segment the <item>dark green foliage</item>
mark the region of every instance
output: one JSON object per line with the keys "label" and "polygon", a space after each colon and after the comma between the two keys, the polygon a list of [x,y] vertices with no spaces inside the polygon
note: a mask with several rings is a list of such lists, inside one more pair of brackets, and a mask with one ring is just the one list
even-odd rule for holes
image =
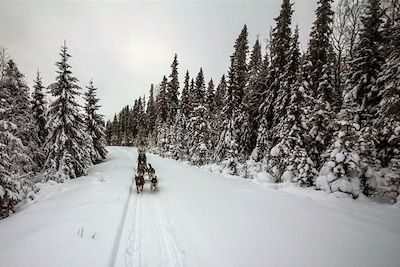
{"label": "dark green foliage", "polygon": [[61,48],[60,56],[61,60],[55,64],[58,67],[56,81],[50,88],[50,92],[55,99],[51,104],[49,108],[49,120],[48,124],[49,134],[45,144],[46,160],[45,165],[48,172],[48,178],[63,182],[64,179],[73,178],[86,174],[88,169],[91,165],[91,158],[89,153],[90,143],[90,139],[84,131],[84,122],[82,114],[80,112],[81,106],[76,102],[76,98],[80,95],[81,88],[77,85],[77,79],[72,75],[71,68],[67,61],[71,57],[68,53],[65,43]]}
{"label": "dark green foliage", "polygon": [[105,159],[107,154],[106,145],[106,137],[104,121],[103,116],[98,113],[100,107],[98,104],[99,100],[96,94],[97,88],[94,87],[91,80],[88,87],[87,85],[87,92],[85,92],[85,130],[87,134],[91,137],[91,141],[92,145],[90,151],[92,163],[98,163]]}

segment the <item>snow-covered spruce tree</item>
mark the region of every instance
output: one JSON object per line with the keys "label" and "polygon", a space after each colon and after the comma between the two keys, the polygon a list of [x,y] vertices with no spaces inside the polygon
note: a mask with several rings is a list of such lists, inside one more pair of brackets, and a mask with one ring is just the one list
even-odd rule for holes
{"label": "snow-covered spruce tree", "polygon": [[352,88],[352,93],[358,103],[361,107],[361,120],[365,119],[362,117],[368,117],[376,111],[377,105],[380,101],[377,90],[374,90],[374,86],[384,60],[381,48],[383,39],[381,29],[383,12],[380,7],[380,0],[369,0],[367,6],[366,12],[362,19],[362,26],[358,44],[355,51],[355,55],[354,59],[351,63],[351,72],[349,80],[349,87]]}
{"label": "snow-covered spruce tree", "polygon": [[170,79],[168,83],[167,89],[168,113],[168,121],[169,125],[173,125],[179,106],[179,91],[178,70],[178,65],[177,54],[175,54],[174,59],[171,65],[171,73],[169,77]]}
{"label": "snow-covered spruce tree", "polygon": [[184,86],[182,90],[181,98],[179,104],[179,108],[176,119],[175,125],[173,126],[175,134],[175,142],[174,146],[176,150],[176,157],[183,160],[189,160],[190,151],[189,153],[191,136],[189,136],[188,131],[189,123],[189,119],[192,113],[192,99],[190,93],[190,78],[188,70],[185,76]]}
{"label": "snow-covered spruce tree", "polygon": [[155,127],[157,131],[156,136],[157,143],[156,145],[159,152],[163,157],[168,151],[170,142],[169,138],[169,134],[168,115],[168,101],[167,90],[168,82],[166,77],[164,76],[160,84],[158,93],[156,97],[156,106],[157,114],[156,125]]}
{"label": "snow-covered spruce tree", "polygon": [[40,77],[40,73],[38,70],[36,79],[34,82],[34,90],[32,93],[32,100],[31,102],[34,120],[38,128],[38,135],[40,142],[40,146],[44,145],[48,133],[46,128],[47,120],[47,105],[45,97],[45,93],[44,91],[45,87],[42,84],[42,78]]}
{"label": "snow-covered spruce tree", "polygon": [[139,99],[135,99],[134,103],[132,107],[132,108],[127,107],[126,119],[129,123],[126,123],[127,131],[127,140],[126,145],[128,146],[132,146],[136,144],[136,141],[138,136],[139,128],[141,127],[145,127],[144,125],[140,125],[138,124],[139,116]]}
{"label": "snow-covered spruce tree", "polygon": [[[184,160],[188,160],[189,158],[188,157],[190,153],[189,151],[189,147],[190,137],[188,133],[188,127],[189,119],[184,113],[182,109],[179,109],[177,114],[176,121],[173,127],[174,129],[175,134],[174,139],[174,158]],[[185,91],[182,91],[182,96],[183,96]]]}
{"label": "snow-covered spruce tree", "polygon": [[126,105],[121,111],[118,116],[119,138],[119,145],[125,146],[129,145],[132,140],[132,136],[134,136],[137,134],[137,130],[136,125],[132,120],[136,120],[136,116],[133,116],[129,107],[129,105]]}
{"label": "snow-covered spruce tree", "polygon": [[321,156],[328,148],[332,139],[334,112],[337,108],[337,101],[339,98],[338,92],[334,86],[334,76],[333,72],[334,58],[332,45],[330,41],[330,36],[332,32],[332,21],[333,13],[331,9],[331,0],[319,0],[316,12],[316,19],[313,25],[310,35],[309,47],[302,67],[302,85],[313,101],[311,104],[312,109],[309,114],[306,123],[309,130],[308,138],[306,141],[308,153],[318,170],[324,164]]}
{"label": "snow-covered spruce tree", "polygon": [[112,145],[111,140],[112,140],[113,132],[112,122],[109,120],[107,120],[105,130],[106,139],[106,143],[109,147],[110,146]]}
{"label": "snow-covered spruce tree", "polygon": [[376,127],[380,128],[385,138],[385,145],[381,145],[381,150],[384,154],[385,158],[384,165],[388,167],[389,171],[384,182],[384,193],[388,195],[391,201],[399,201],[398,197],[400,193],[400,19],[398,16],[396,21],[393,25],[390,31],[392,49],[390,54],[383,66],[378,78],[377,83],[379,93],[382,98],[379,111],[379,116],[376,122]]}
{"label": "snow-covered spruce tree", "polygon": [[216,89],[215,95],[216,99],[216,112],[218,115],[219,116],[223,109],[225,105],[225,101],[224,103],[225,98],[227,85],[226,82],[225,75],[222,75],[222,76],[218,85]]}
{"label": "snow-covered spruce tree", "polygon": [[334,142],[328,150],[325,156],[326,160],[316,181],[316,188],[332,193],[339,192],[350,194],[353,198],[357,198],[360,193],[360,157],[358,153],[360,144],[359,141],[358,131],[360,126],[356,121],[356,117],[355,113],[358,106],[351,93],[347,93],[344,98],[343,106],[335,121],[336,130],[334,134]]}
{"label": "snow-covered spruce tree", "polygon": [[131,108],[128,104],[126,107],[125,112],[122,120],[126,122],[120,127],[125,128],[124,145],[127,146],[133,146],[138,135],[139,128],[138,121],[139,106],[138,103],[139,99],[135,99],[132,107]]}
{"label": "snow-covered spruce tree", "polygon": [[112,129],[111,144],[115,146],[116,146],[120,144],[120,137],[119,124],[117,114],[114,114],[114,117],[112,123]]}
{"label": "snow-covered spruce tree", "polygon": [[190,92],[190,78],[188,70],[185,75],[184,88],[183,86],[180,103],[180,107],[179,105],[181,112],[184,116],[188,117],[190,116],[191,108],[191,96],[189,90]]}
{"label": "snow-covered spruce tree", "polygon": [[[25,125],[19,125],[15,124],[25,121],[23,117],[29,115],[20,110],[16,102],[27,100],[26,98],[17,94],[28,94],[26,85],[23,82],[23,76],[19,72],[13,61],[8,61],[5,66],[0,78],[0,219],[7,217],[13,212],[16,204],[24,200],[34,188],[30,178],[30,173],[36,168],[29,143],[21,139],[26,136],[20,131]],[[23,113],[13,113],[18,111]],[[24,104],[26,106],[29,102]],[[32,126],[28,124],[27,127]]]}
{"label": "snow-covered spruce tree", "polygon": [[57,181],[64,181],[65,179],[78,177],[87,173],[87,169],[91,166],[91,158],[88,148],[88,142],[91,142],[91,137],[84,132],[84,123],[82,114],[80,112],[81,108],[75,99],[80,95],[81,88],[76,84],[78,80],[73,75],[71,71],[71,67],[68,63],[68,60],[71,56],[67,53],[68,49],[65,42],[60,51],[61,60],[55,64],[58,67],[56,81],[51,87],[50,91],[55,100],[50,104],[48,112],[48,126],[49,134],[45,144],[46,159],[45,164],[48,178]]}
{"label": "snow-covered spruce tree", "polygon": [[271,149],[275,146],[277,142],[273,132],[271,130],[282,118],[288,99],[288,86],[284,86],[284,82],[287,75],[285,72],[285,67],[287,64],[288,58],[287,54],[290,49],[291,35],[291,19],[293,11],[290,0],[283,0],[279,16],[275,20],[277,25],[273,28],[270,43],[270,52],[271,62],[267,78],[266,79],[266,89],[260,109],[261,116],[258,134],[258,147],[262,149],[267,166],[266,165],[268,172],[272,167],[269,162]]}
{"label": "snow-covered spruce tree", "polygon": [[138,131],[137,136],[135,141],[139,141],[141,140],[145,141],[146,139],[147,126],[146,123],[145,103],[145,99],[143,98],[139,98],[138,101],[137,121],[138,127]]}
{"label": "snow-covered spruce tree", "polygon": [[87,87],[87,92],[84,93],[85,99],[85,129],[87,134],[91,137],[92,143],[91,150],[90,148],[91,159],[94,164],[98,163],[105,159],[107,154],[106,145],[106,137],[104,125],[104,121],[103,116],[98,113],[100,107],[98,104],[99,100],[96,94],[97,89],[93,85],[93,81],[90,81]]}
{"label": "snow-covered spruce tree", "polygon": [[[211,127],[213,127],[217,117],[216,110],[216,99],[215,95],[214,84],[212,79],[210,79],[209,83],[208,83],[206,92],[205,101],[205,106],[207,109],[208,114],[207,116],[210,126]],[[210,149],[214,149],[216,145],[216,141],[218,141],[214,138],[210,138],[209,147]],[[214,129],[211,128],[212,133]]]}
{"label": "snow-covered spruce tree", "polygon": [[366,11],[363,17],[361,18],[362,24],[360,36],[360,40],[354,52],[354,59],[351,63],[350,74],[348,81],[348,87],[359,106],[358,115],[358,122],[360,125],[361,138],[360,155],[362,164],[361,187],[364,194],[369,195],[373,194],[375,190],[369,185],[373,184],[370,180],[374,178],[374,172],[381,166],[376,160],[377,146],[384,142],[384,138],[378,142],[378,133],[374,127],[381,98],[378,89],[375,85],[383,63],[382,38],[381,26],[383,13],[381,9],[379,0],[369,0],[367,4]]}
{"label": "snow-covered spruce tree", "polygon": [[250,154],[256,145],[257,138],[258,122],[258,111],[260,103],[258,98],[261,96],[257,96],[258,87],[261,87],[260,80],[260,74],[262,70],[263,65],[262,59],[261,48],[258,38],[253,47],[248,68],[249,69],[247,85],[245,89],[244,106],[247,124],[245,122],[242,126],[243,128],[247,127],[247,129],[242,129],[242,132],[247,134],[242,135],[241,143],[243,152],[246,156]]}
{"label": "snow-covered spruce tree", "polygon": [[11,59],[7,64],[5,71],[4,85],[9,88],[11,95],[11,106],[10,121],[17,125],[18,129],[16,136],[20,138],[26,148],[27,155],[32,158],[34,165],[30,166],[31,170],[36,171],[40,168],[43,163],[43,153],[38,135],[38,129],[35,123],[32,110],[29,89],[24,80],[24,76],[19,70],[16,64]]}
{"label": "snow-covered spruce tree", "polygon": [[157,115],[155,98],[154,97],[154,86],[152,83],[151,85],[149,97],[147,104],[146,111],[146,118],[147,132],[147,136],[148,142],[150,146],[154,146],[155,144],[155,134],[156,130],[155,130]]}
{"label": "snow-covered spruce tree", "polygon": [[38,130],[34,120],[31,105],[31,101],[29,93],[29,89],[24,80],[24,77],[13,60],[9,60],[4,72],[3,83],[3,87],[9,91],[9,99],[10,107],[8,110],[8,120],[12,123],[17,126],[15,136],[21,140],[27,157],[31,159],[31,163],[25,162],[20,165],[16,164],[26,173],[38,171],[43,163],[43,155],[37,132]]}
{"label": "snow-covered spruce tree", "polygon": [[247,38],[248,34],[246,25],[245,24],[242,30],[234,45],[234,52],[231,57],[231,63],[228,75],[227,88],[225,96],[225,105],[222,114],[223,121],[221,132],[216,150],[217,154],[215,156],[218,161],[224,162],[226,171],[227,171],[231,174],[237,174],[237,171],[239,144],[241,133],[241,127],[240,126],[244,120],[243,111],[243,103],[244,91],[247,81],[248,70],[247,67],[248,42]]}
{"label": "snow-covered spruce tree", "polygon": [[195,92],[192,99],[193,108],[191,116],[189,120],[189,135],[192,137],[190,141],[190,160],[193,164],[198,165],[203,165],[209,162],[210,150],[209,140],[210,127],[208,117],[208,111],[205,104],[206,100],[205,99],[206,92],[204,74],[201,68],[196,78],[194,90]]}
{"label": "snow-covered spruce tree", "polygon": [[[251,101],[251,106],[254,112],[254,120],[256,132],[256,145],[252,152],[252,158],[256,161],[260,161],[264,158],[263,152],[266,151],[268,142],[267,129],[268,124],[267,121],[267,116],[264,116],[264,104],[267,104],[266,98],[267,98],[269,91],[268,80],[270,63],[270,58],[268,53],[266,50],[262,63],[262,67],[257,79],[253,94]],[[269,45],[267,45],[267,50],[269,49]]]}
{"label": "snow-covered spruce tree", "polygon": [[5,69],[7,65],[8,60],[9,62],[10,57],[8,53],[6,48],[1,46],[0,47],[0,79],[2,79],[4,75]]}
{"label": "snow-covered spruce tree", "polygon": [[216,107],[214,84],[212,79],[210,79],[209,84],[208,82],[205,99],[205,104],[208,110],[210,115],[214,114]]}
{"label": "snow-covered spruce tree", "polygon": [[289,87],[289,99],[286,105],[285,113],[277,124],[272,130],[277,143],[271,151],[271,155],[269,163],[271,167],[270,171],[279,182],[290,180],[298,183],[303,186],[308,186],[312,185],[312,177],[315,177],[317,173],[313,163],[309,157],[305,148],[305,130],[306,112],[308,108],[309,99],[304,89],[300,84],[300,73],[299,69],[300,61],[300,54],[298,38],[298,30],[297,26],[291,41],[290,49],[288,52],[288,61],[285,70],[286,75],[284,86]]}
{"label": "snow-covered spruce tree", "polygon": [[211,135],[212,141],[214,144],[218,144],[219,138],[222,131],[223,116],[222,115],[225,104],[225,96],[227,88],[226,80],[225,79],[225,75],[222,75],[221,79],[216,89],[215,96],[215,103],[216,107],[215,112],[215,117],[213,121],[211,121]]}
{"label": "snow-covered spruce tree", "polygon": [[[19,169],[21,163],[25,163],[32,164],[32,160],[25,154],[25,148],[22,143],[21,139],[15,136],[16,131],[18,127],[7,119],[6,113],[8,108],[5,104],[6,101],[1,101],[0,104],[0,219],[7,217],[14,212],[15,205],[22,201],[25,197],[23,189],[31,187],[30,179],[21,179],[21,177],[24,173]],[[4,92],[2,92],[0,98],[0,100],[3,100]],[[3,88],[0,81],[0,89],[3,91]]]}

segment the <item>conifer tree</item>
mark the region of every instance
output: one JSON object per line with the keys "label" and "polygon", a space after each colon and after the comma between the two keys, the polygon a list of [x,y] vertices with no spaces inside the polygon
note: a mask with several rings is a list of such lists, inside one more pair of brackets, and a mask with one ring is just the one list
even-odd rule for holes
{"label": "conifer tree", "polygon": [[309,134],[307,142],[307,151],[318,170],[321,166],[324,160],[320,157],[328,148],[332,139],[334,111],[338,109],[338,101],[340,98],[340,94],[334,86],[334,76],[333,72],[334,58],[332,45],[330,41],[330,37],[332,33],[333,12],[331,8],[331,4],[332,0],[319,0],[316,12],[316,19],[313,24],[310,36],[309,47],[304,59],[302,74],[302,83],[306,92],[312,98],[311,106],[313,107],[308,116],[307,122]]}
{"label": "conifer tree", "polygon": [[56,81],[51,87],[50,91],[55,100],[51,104],[48,111],[49,117],[48,126],[49,134],[45,145],[46,159],[45,165],[48,171],[49,178],[59,181],[70,178],[74,178],[86,174],[87,170],[91,165],[91,160],[88,148],[87,140],[90,139],[84,131],[84,123],[82,115],[80,113],[80,107],[76,100],[80,93],[81,88],[76,84],[78,80],[73,75],[71,71],[71,67],[68,63],[68,59],[71,57],[68,53],[68,49],[65,42],[60,51],[61,60],[55,64],[58,67]]}
{"label": "conifer tree", "polygon": [[[177,115],[176,121],[174,127],[173,125],[174,133],[174,147],[173,156],[175,159],[188,160],[189,160],[190,150],[190,143],[191,137],[188,130],[189,124],[189,117],[184,114],[182,109],[179,109]],[[183,97],[183,93],[182,91],[182,95]]]}
{"label": "conifer tree", "polygon": [[24,81],[24,77],[13,60],[11,58],[7,63],[4,73],[3,82],[3,86],[9,93],[9,97],[8,101],[10,105],[8,111],[7,119],[17,127],[15,134],[15,136],[21,140],[24,147],[25,155],[30,159],[29,162],[21,163],[21,165],[17,164],[15,165],[22,168],[24,172],[28,173],[37,171],[42,164],[43,158],[42,150],[39,146],[40,142],[38,136],[37,127],[34,122],[33,114],[31,106],[31,101],[28,87]]}
{"label": "conifer tree", "polygon": [[157,114],[156,124],[157,134],[157,145],[163,154],[167,152],[170,144],[170,140],[169,139],[170,135],[169,130],[170,128],[168,124],[168,99],[167,90],[168,82],[166,77],[164,76],[161,83],[160,82],[159,91],[156,98]]}
{"label": "conifer tree", "polygon": [[159,87],[159,91],[156,98],[157,104],[157,120],[159,123],[163,123],[167,122],[168,116],[168,106],[167,89],[168,81],[167,83],[167,79],[164,75],[162,82],[161,82]]}
{"label": "conifer tree", "polygon": [[349,80],[349,85],[356,100],[367,117],[374,112],[370,109],[375,109],[380,100],[378,93],[373,89],[381,67],[383,63],[383,55],[381,50],[382,34],[381,30],[382,20],[382,13],[379,0],[369,0],[367,7],[366,13],[362,18],[362,25],[359,43],[355,51],[355,57],[351,65],[351,76]]}
{"label": "conifer tree", "polygon": [[200,68],[199,72],[196,78],[194,85],[194,97],[193,101],[194,105],[205,105],[206,101],[206,93],[205,80],[202,68]]}
{"label": "conifer tree", "polygon": [[150,139],[153,134],[155,129],[156,121],[157,117],[156,104],[154,96],[154,86],[155,85],[151,84],[149,99],[148,100],[146,110],[146,118],[147,130],[147,134]]}
{"label": "conifer tree", "polygon": [[216,89],[215,96],[216,100],[216,112],[220,118],[220,116],[222,111],[225,104],[224,100],[226,92],[227,84],[226,85],[225,75],[222,75],[221,79]]}
{"label": "conifer tree", "polygon": [[109,120],[107,120],[106,125],[105,131],[106,139],[106,144],[109,146],[113,145],[112,144],[111,139],[112,141],[113,131],[112,122]]}
{"label": "conifer tree", "polygon": [[227,86],[225,78],[225,75],[222,75],[221,79],[215,91],[215,106],[214,119],[210,121],[212,143],[217,146],[222,129],[222,122],[223,124],[222,112],[225,105],[225,100],[224,100],[226,92]]}
{"label": "conifer tree", "polygon": [[117,114],[114,114],[113,120],[112,123],[112,131],[111,144],[115,146],[120,144],[119,139],[120,141],[120,132],[118,119]]}
{"label": "conifer tree", "polygon": [[205,103],[207,108],[210,115],[213,114],[214,114],[216,106],[215,101],[215,95],[214,88],[214,84],[212,79],[211,78],[207,86],[206,96]]}
{"label": "conifer tree", "polygon": [[93,163],[98,163],[105,159],[107,154],[106,145],[106,137],[104,125],[104,121],[103,116],[98,113],[100,107],[98,104],[99,100],[96,94],[97,89],[93,85],[93,81],[90,81],[87,87],[87,92],[85,92],[85,127],[86,132],[91,138],[91,159]]}
{"label": "conifer tree", "polygon": [[175,54],[173,62],[171,65],[171,72],[170,77],[169,75],[170,81],[169,80],[167,88],[168,114],[168,120],[170,125],[174,123],[179,106],[179,91],[178,70],[178,65],[177,54]]}
{"label": "conifer tree", "polygon": [[360,155],[362,164],[361,185],[364,194],[373,194],[374,190],[369,185],[369,181],[372,175],[380,166],[377,157],[379,143],[384,143],[384,139],[378,143],[378,133],[374,127],[381,98],[376,86],[376,81],[380,72],[383,61],[382,42],[383,38],[381,30],[382,18],[383,13],[381,9],[379,0],[369,0],[366,7],[366,11],[363,17],[361,18],[362,24],[360,36],[360,40],[354,52],[354,59],[351,63],[348,85],[358,106],[357,110],[358,116],[358,123],[360,124],[361,140]]}
{"label": "conifer tree", "polygon": [[[35,133],[31,123],[32,122],[30,107],[28,89],[26,85],[23,81],[23,76],[19,71],[15,63],[10,59],[5,65],[0,78],[0,219],[8,216],[14,211],[15,205],[22,201],[34,187],[31,180],[31,173],[36,169],[36,165],[34,161],[34,147],[31,142],[35,139],[27,140],[24,138],[35,138]],[[29,130],[34,131],[29,134]]]}
{"label": "conifer tree", "polygon": [[336,130],[334,134],[334,142],[328,150],[326,154],[327,159],[316,181],[316,185],[317,189],[322,189],[329,192],[339,192],[351,194],[353,198],[357,198],[360,193],[360,157],[358,153],[359,149],[359,143],[358,134],[359,126],[355,119],[356,104],[351,93],[347,93],[344,98],[344,102],[342,108],[335,121],[336,126]]}
{"label": "conifer tree", "polygon": [[258,147],[261,148],[267,162],[268,162],[271,150],[276,143],[273,137],[275,135],[270,131],[282,117],[287,99],[288,91],[287,93],[288,88],[285,84],[285,78],[288,74],[284,72],[288,57],[287,54],[290,49],[291,35],[291,31],[290,27],[291,23],[291,17],[293,12],[290,0],[283,0],[279,16],[275,18],[276,24],[271,34],[270,47],[270,54],[271,62],[265,82],[266,89],[260,109],[261,115],[258,135]]}
{"label": "conifer tree", "polygon": [[32,94],[32,100],[31,102],[34,120],[38,128],[38,136],[40,141],[40,145],[43,145],[47,137],[47,131],[46,127],[47,121],[47,104],[45,98],[45,94],[44,90],[45,88],[42,84],[42,80],[40,76],[40,72],[38,70],[36,79],[34,82],[34,90]]}
{"label": "conifer tree", "polygon": [[206,105],[206,100],[205,96],[206,92],[204,75],[201,67],[196,79],[194,89],[194,94],[192,102],[193,108],[189,121],[189,125],[188,127],[191,138],[190,143],[190,160],[193,164],[198,165],[203,165],[209,161],[209,156],[210,142],[209,138],[210,128],[208,116],[209,114]]}
{"label": "conifer tree", "polygon": [[184,88],[183,86],[180,104],[180,108],[181,112],[184,116],[188,117],[190,116],[191,108],[191,99],[192,95],[190,95],[190,78],[188,70],[185,75]]}
{"label": "conifer tree", "polygon": [[262,59],[261,48],[258,37],[252,49],[249,65],[248,83],[246,87],[245,94],[244,105],[248,122],[247,125],[248,139],[242,140],[241,142],[244,148],[244,153],[248,154],[256,146],[258,126],[258,111],[260,103],[259,100],[258,91],[261,86],[260,74],[262,70],[263,64]]}
{"label": "conifer tree", "polygon": [[256,132],[256,145],[252,152],[252,156],[254,160],[259,161],[264,158],[264,153],[267,149],[268,140],[267,130],[268,132],[268,117],[264,114],[265,106],[269,103],[266,100],[269,94],[268,77],[269,77],[270,59],[268,52],[266,52],[263,59],[262,63],[262,67],[254,86],[253,95],[250,101],[253,113]]}
{"label": "conifer tree", "polygon": [[379,116],[374,126],[381,130],[381,152],[382,163],[389,168],[390,171],[385,182],[385,193],[389,195],[389,196],[394,203],[400,194],[400,17],[397,17],[397,19],[390,30],[391,50],[389,56],[383,66],[377,81],[377,90],[379,90],[379,96],[382,97],[380,108],[378,112]]}
{"label": "conifer tree", "polygon": [[233,174],[237,174],[238,152],[240,143],[241,129],[240,125],[243,123],[244,119],[243,105],[244,90],[247,82],[248,70],[247,62],[248,46],[247,36],[248,36],[246,24],[242,30],[234,45],[234,52],[231,57],[231,63],[228,75],[227,88],[224,101],[225,105],[222,114],[222,128],[217,147],[217,153],[216,158],[220,161],[226,161],[226,168],[229,173]]}
{"label": "conifer tree", "polygon": [[144,99],[140,98],[138,100],[137,122],[138,128],[137,138],[135,138],[139,141],[143,140],[143,142],[146,138],[146,117],[145,110]]}
{"label": "conifer tree", "polygon": [[313,184],[312,179],[317,173],[311,160],[305,148],[305,130],[304,123],[306,120],[306,111],[309,104],[309,100],[303,88],[299,82],[300,76],[299,64],[300,66],[300,54],[298,38],[298,28],[296,27],[291,43],[290,49],[288,52],[288,60],[285,69],[286,76],[284,85],[289,88],[288,100],[284,114],[281,119],[273,129],[274,135],[277,143],[271,156],[269,164],[269,169],[276,179],[277,183],[286,180],[297,182],[303,186],[309,186]]}
{"label": "conifer tree", "polygon": [[[133,137],[136,136],[137,132],[137,126],[136,122],[137,116],[136,118],[135,114],[131,114],[131,111],[129,105],[126,105],[119,114],[119,120],[118,118],[119,123],[120,139],[119,138],[120,145],[125,146],[130,145],[132,142]],[[137,100],[136,99],[135,101],[134,108],[137,104]]]}

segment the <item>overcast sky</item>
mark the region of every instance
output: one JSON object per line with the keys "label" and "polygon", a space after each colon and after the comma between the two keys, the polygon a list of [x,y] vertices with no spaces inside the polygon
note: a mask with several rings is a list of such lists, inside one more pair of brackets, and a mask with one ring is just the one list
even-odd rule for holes
{"label": "overcast sky", "polygon": [[[65,38],[71,55],[72,70],[82,87],[86,86],[92,77],[103,106],[101,110],[107,119],[120,110],[122,106],[133,103],[134,99],[148,93],[151,83],[159,83],[164,75],[169,75],[174,53],[178,54],[180,81],[181,85],[187,68],[193,77],[202,66],[207,80],[213,78],[216,84],[227,70],[234,43],[244,24],[248,25],[250,48],[258,35],[264,47],[270,27],[274,26],[274,19],[279,13],[281,1],[272,0],[252,2],[247,1],[237,2],[220,1],[211,2],[93,2],[0,2],[0,45],[7,48],[11,57],[15,60],[26,77],[28,84],[32,86],[36,71],[39,67],[46,86],[54,81],[56,74],[55,62],[59,60],[59,50]],[[293,26],[299,23],[301,44],[305,50],[316,7],[316,1],[296,0],[294,7]]]}

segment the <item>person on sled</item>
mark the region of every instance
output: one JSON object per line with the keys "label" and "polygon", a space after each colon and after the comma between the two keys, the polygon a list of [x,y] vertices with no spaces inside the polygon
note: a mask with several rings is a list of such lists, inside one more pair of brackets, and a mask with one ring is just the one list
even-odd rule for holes
{"label": "person on sled", "polygon": [[146,149],[146,148],[145,144],[143,140],[141,140],[138,147],[138,167],[137,169],[139,173],[143,174],[147,167]]}

